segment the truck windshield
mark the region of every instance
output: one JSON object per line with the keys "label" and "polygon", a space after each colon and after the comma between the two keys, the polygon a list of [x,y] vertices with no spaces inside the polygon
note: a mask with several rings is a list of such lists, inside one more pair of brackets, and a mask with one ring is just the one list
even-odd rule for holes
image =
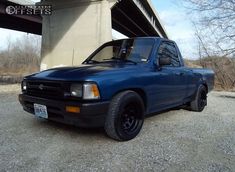
{"label": "truck windshield", "polygon": [[86,63],[95,63],[114,62],[119,61],[126,62],[130,62],[135,64],[140,63],[145,63],[147,62],[153,47],[154,43],[154,39],[150,38],[139,38],[137,39],[131,39],[114,41],[106,44],[99,49],[95,54],[86,61]]}

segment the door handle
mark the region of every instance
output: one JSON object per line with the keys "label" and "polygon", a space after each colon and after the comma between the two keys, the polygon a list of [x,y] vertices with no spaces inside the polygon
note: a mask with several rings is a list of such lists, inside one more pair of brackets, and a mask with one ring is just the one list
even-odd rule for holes
{"label": "door handle", "polygon": [[183,76],[185,74],[182,72],[178,72],[176,73],[174,74],[178,76]]}

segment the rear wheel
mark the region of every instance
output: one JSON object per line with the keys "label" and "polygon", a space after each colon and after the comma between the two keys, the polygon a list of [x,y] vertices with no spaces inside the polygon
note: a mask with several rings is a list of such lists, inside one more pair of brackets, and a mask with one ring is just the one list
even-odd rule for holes
{"label": "rear wheel", "polygon": [[105,130],[108,136],[116,140],[123,141],[131,140],[137,136],[141,129],[144,121],[144,105],[141,97],[136,93],[132,91],[126,91],[120,93],[114,97],[110,105],[109,111],[105,122]]}
{"label": "rear wheel", "polygon": [[200,85],[197,92],[195,100],[190,103],[190,107],[192,111],[200,112],[204,110],[204,109],[207,104],[207,90],[205,86],[204,85]]}

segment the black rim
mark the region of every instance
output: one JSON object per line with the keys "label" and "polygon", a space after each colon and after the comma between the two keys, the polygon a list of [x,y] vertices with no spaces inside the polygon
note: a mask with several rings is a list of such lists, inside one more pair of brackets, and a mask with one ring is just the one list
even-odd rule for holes
{"label": "black rim", "polygon": [[122,113],[121,114],[121,128],[124,132],[126,134],[130,135],[134,133],[138,130],[139,126],[140,125],[142,121],[141,116],[141,111],[138,107],[138,105],[131,103],[133,104],[130,104],[126,105]]}
{"label": "black rim", "polygon": [[199,97],[199,98],[198,102],[199,100],[198,104],[200,109],[202,109],[206,106],[207,102],[207,96],[205,91],[202,91]]}

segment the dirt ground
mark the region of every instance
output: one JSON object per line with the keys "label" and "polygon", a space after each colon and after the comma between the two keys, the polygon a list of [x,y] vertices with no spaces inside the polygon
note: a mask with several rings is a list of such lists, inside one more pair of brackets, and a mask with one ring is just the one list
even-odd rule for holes
{"label": "dirt ground", "polygon": [[44,171],[103,171],[151,171],[182,172],[186,171],[201,172],[231,172],[235,171],[235,93],[223,92],[213,92],[209,94],[208,107],[201,113],[190,112],[185,110],[173,110],[150,117],[146,119],[142,130],[139,136],[135,139],[128,142],[117,142],[106,137],[102,129],[97,129],[87,130],[47,121],[37,119],[33,116],[23,111],[17,99],[18,94],[20,89],[20,85],[2,85],[0,88],[0,171],[27,171],[31,172]]}

